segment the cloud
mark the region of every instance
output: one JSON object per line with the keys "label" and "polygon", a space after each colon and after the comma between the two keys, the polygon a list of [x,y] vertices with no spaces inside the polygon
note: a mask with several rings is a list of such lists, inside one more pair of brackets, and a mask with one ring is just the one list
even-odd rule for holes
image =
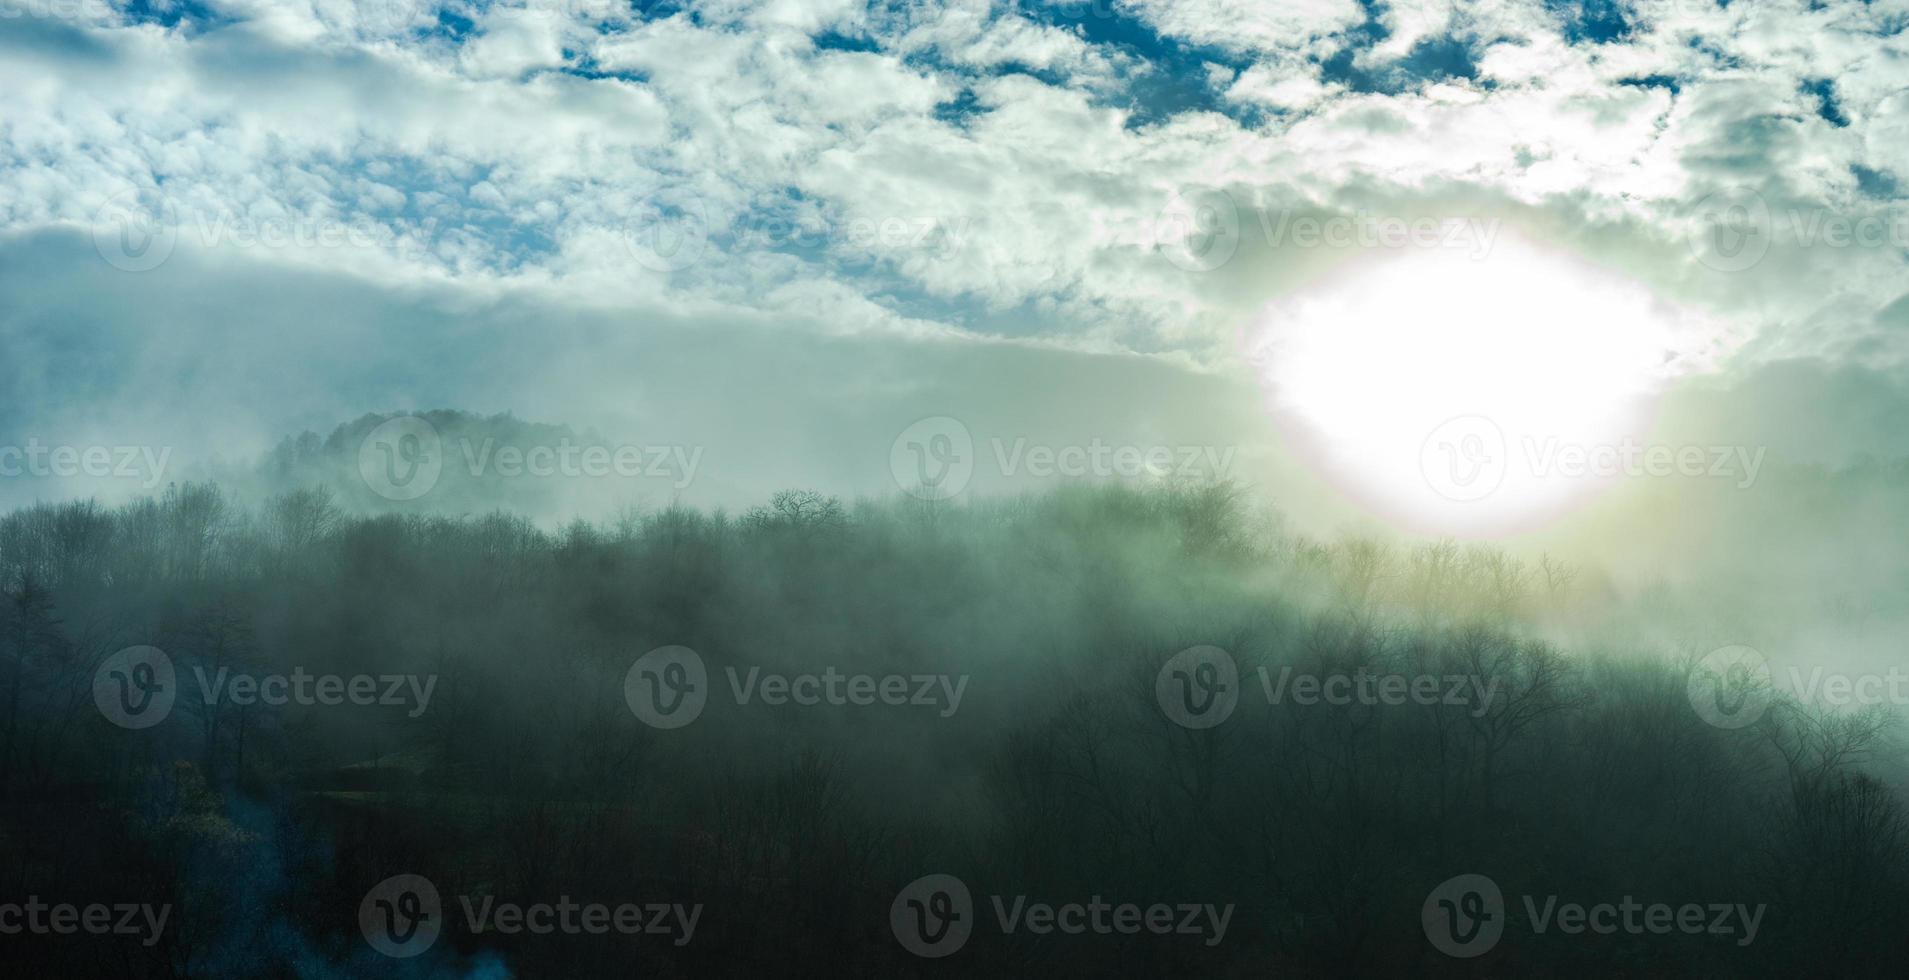
{"label": "cloud", "polygon": [[[1889,12],[1861,2],[1719,6],[1672,0],[1581,7],[1537,0],[1261,3],[1203,0],[694,3],[634,6],[589,0],[214,1],[165,9],[84,3],[62,17],[13,0],[0,23],[0,227],[20,243],[163,231],[173,257],[148,272],[119,272],[98,249],[48,254],[83,265],[59,281],[182,276],[187,268],[311,276],[310,310],[350,309],[361,292],[415,291],[473,308],[548,300],[629,317],[750,321],[804,334],[938,344],[959,336],[1055,349],[1135,353],[1216,369],[1236,360],[1239,330],[1269,303],[1310,286],[1346,256],[1266,243],[1266,216],[1290,213],[1498,218],[1637,277],[1672,301],[1702,305],[1730,326],[1737,371],[1796,357],[1900,371],[1900,302],[1909,229],[1901,197],[1909,138],[1903,34]],[[1720,270],[1703,245],[1743,201],[1765,209],[1755,266]],[[1187,233],[1203,243],[1230,211],[1235,241],[1188,262]],[[287,329],[371,343],[319,316]]]}
{"label": "cloud", "polygon": [[[780,302],[797,312],[768,317],[746,309],[709,306],[686,314],[661,298],[602,307],[569,289],[522,289],[474,301],[462,283],[367,285],[348,272],[224,262],[216,252],[179,252],[158,275],[126,275],[97,262],[89,236],[65,231],[0,238],[0,328],[11,353],[0,367],[0,445],[163,446],[172,452],[168,480],[206,476],[211,460],[243,470],[285,435],[309,429],[321,435],[368,412],[410,412],[446,407],[567,424],[621,444],[703,448],[694,484],[598,480],[581,487],[568,512],[602,515],[625,503],[744,507],[785,486],[808,486],[847,496],[899,492],[889,469],[892,442],[911,422],[943,414],[963,419],[979,439],[1066,446],[1100,439],[1115,444],[1268,448],[1257,426],[1257,396],[1250,379],[1124,354],[1089,354],[1033,343],[985,342],[953,331],[905,333],[881,325],[853,333],[833,332],[806,317],[837,317],[850,302],[831,283],[791,282]],[[6,505],[90,493],[117,500],[146,490],[142,482],[0,479]],[[1028,489],[1033,484],[999,473],[977,477],[976,490]]]}
{"label": "cloud", "polygon": [[1116,9],[1131,12],[1166,36],[1214,47],[1270,52],[1306,47],[1315,41],[1344,31],[1366,20],[1365,7],[1357,0],[1298,0],[1277,4],[1259,3],[1252,0],[1121,0]]}

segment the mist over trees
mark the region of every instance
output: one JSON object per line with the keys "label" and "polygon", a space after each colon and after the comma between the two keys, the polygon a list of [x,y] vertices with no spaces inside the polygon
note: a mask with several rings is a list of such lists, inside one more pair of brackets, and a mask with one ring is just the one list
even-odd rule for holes
{"label": "mist over trees", "polygon": [[[30,506],[0,517],[0,844],[14,895],[171,906],[158,940],[25,934],[5,938],[9,965],[44,976],[434,976],[1034,974],[1799,975],[1826,959],[1850,969],[1901,961],[1909,867],[1890,710],[1825,708],[1776,692],[1753,725],[1720,729],[1692,710],[1692,663],[1722,643],[1669,588],[1638,590],[1563,557],[1354,535],[1314,540],[1235,485],[1084,486],[958,505],[897,498],[851,502],[793,489],[737,516],[663,505],[549,528],[505,509],[464,516],[356,513],[320,483],[253,499],[203,482],[112,509],[89,501]],[[422,957],[390,960],[365,945],[357,915],[367,888],[401,872],[433,880],[453,921],[458,897],[701,904],[693,942],[615,935],[467,934],[453,927]],[[989,898],[1234,905],[1223,943],[1180,935],[1036,935],[993,928]],[[1578,935],[1526,926],[1520,898],[1768,905],[1753,943],[1711,934]],[[965,679],[958,710],[914,704],[779,704],[733,693],[744,678],[824,673]],[[198,697],[204,678],[292,674],[430,678],[429,704],[264,704]],[[888,931],[897,890],[928,873],[952,873],[974,889],[974,937],[949,960],[915,959]],[[1420,907],[1439,883],[1464,872],[1489,875],[1505,892],[1506,934],[1488,958],[1450,959],[1427,944]],[[681,729],[645,725],[625,699],[633,661],[665,646],[689,647],[707,666],[707,708]],[[140,644],[162,649],[176,670],[177,706],[164,723],[136,731],[110,723],[96,703],[108,658]],[[1214,727],[1186,728],[1163,712],[1157,682],[1169,657],[1194,646],[1219,647],[1237,664],[1237,708]],[[1405,703],[1302,701],[1290,677],[1439,677],[1439,698]],[[1448,699],[1443,679],[1460,678],[1472,696]]]}

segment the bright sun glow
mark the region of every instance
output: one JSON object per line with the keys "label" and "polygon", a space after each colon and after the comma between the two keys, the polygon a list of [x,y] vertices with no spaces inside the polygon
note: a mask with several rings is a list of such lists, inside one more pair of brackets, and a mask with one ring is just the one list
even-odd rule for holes
{"label": "bright sun glow", "polygon": [[1646,438],[1653,397],[1701,326],[1655,299],[1644,286],[1505,235],[1482,260],[1465,251],[1420,251],[1356,263],[1331,280],[1267,306],[1254,333],[1254,352],[1281,423],[1316,465],[1341,488],[1408,526],[1424,530],[1480,532],[1506,530],[1555,513],[1613,476]]}

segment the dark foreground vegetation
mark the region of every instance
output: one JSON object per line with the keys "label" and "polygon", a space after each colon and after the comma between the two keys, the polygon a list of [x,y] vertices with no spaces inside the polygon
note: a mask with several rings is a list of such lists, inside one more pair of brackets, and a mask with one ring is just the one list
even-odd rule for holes
{"label": "dark foreground vegetation", "polygon": [[[157,940],[22,931],[0,937],[6,973],[42,977],[603,976],[1377,976],[1785,976],[1884,973],[1909,958],[1909,861],[1884,712],[1825,711],[1783,701],[1743,729],[1707,725],[1686,692],[1691,659],[1733,638],[1680,627],[1668,600],[1641,601],[1589,571],[1480,549],[1296,537],[1226,487],[1079,490],[958,507],[907,502],[849,505],[798,492],[738,517],[665,508],[548,532],[519,517],[347,516],[319,489],[250,505],[198,484],[117,509],[86,503],[32,507],[0,519],[0,902],[169,905]],[[501,901],[701,904],[694,938],[469,932],[456,895]],[[1005,933],[992,919],[995,895],[1006,901],[1233,904],[1225,936]],[[966,676],[958,711],[921,705],[738,704],[727,675],[823,673]],[[1537,902],[1767,905],[1755,936],[1534,930],[1524,897]],[[391,704],[205,704],[194,677],[244,674],[434,677],[427,710]],[[1487,704],[1274,704],[1261,694],[1258,669],[1321,676],[1367,673],[1466,677],[1496,692]],[[358,915],[367,890],[395,874],[422,874],[444,895],[445,934],[419,956],[394,960],[368,946]],[[951,957],[916,958],[890,932],[890,908],[901,888],[928,873],[954,874],[973,890],[974,935]],[[1167,658],[1195,644],[1222,647],[1239,663],[1240,705],[1222,725],[1186,729],[1163,714],[1155,682]],[[1504,891],[1504,937],[1478,958],[1450,958],[1429,943],[1420,912],[1436,885],[1462,873],[1486,874]],[[163,723],[139,731],[112,724],[95,703],[96,673],[117,650],[158,646],[178,669],[179,704]],[[691,647],[708,666],[708,706],[694,723],[668,731],[643,723],[626,702],[625,675],[646,650]]]}

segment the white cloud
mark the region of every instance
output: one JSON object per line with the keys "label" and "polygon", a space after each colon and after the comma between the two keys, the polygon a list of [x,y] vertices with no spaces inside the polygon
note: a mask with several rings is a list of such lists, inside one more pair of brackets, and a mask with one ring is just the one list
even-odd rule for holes
{"label": "white cloud", "polygon": [[1340,87],[1326,85],[1310,73],[1277,70],[1272,65],[1255,65],[1239,75],[1226,89],[1226,97],[1231,101],[1264,105],[1290,111],[1303,110],[1319,103],[1337,91]]}
{"label": "white cloud", "polygon": [[1138,16],[1164,35],[1219,48],[1273,52],[1307,47],[1316,39],[1356,26],[1366,18],[1363,7],[1355,0],[1287,0],[1275,4],[1256,0],[1117,0],[1118,8]]}
{"label": "white cloud", "polygon": [[[1244,202],[1302,201],[1329,209],[1374,186],[1401,202],[1458,186],[1496,207],[1575,214],[1616,237],[1606,250],[1672,260],[1659,279],[1773,332],[1808,325],[1797,342],[1823,351],[1851,349],[1901,288],[1902,249],[1814,249],[1778,241],[1759,275],[1718,279],[1676,247],[1698,200],[1719,189],[1756,188],[1778,206],[1900,218],[1900,205],[1859,194],[1851,165],[1892,174],[1909,155],[1906,42],[1871,5],[1845,0],[1818,8],[1648,0],[1629,6],[1636,31],[1616,44],[1566,44],[1553,9],[1537,0],[1393,2],[1384,9],[1385,38],[1356,62],[1393,67],[1422,40],[1450,36],[1475,46],[1480,79],[1405,85],[1397,95],[1355,92],[1319,65],[1367,15],[1355,1],[1125,0],[1111,10],[1198,46],[1216,109],[1249,109],[1250,126],[1206,110],[1133,126],[1148,50],[1095,44],[1065,16],[1044,23],[986,0],[872,7],[847,0],[700,3],[696,14],[645,20],[600,0],[524,0],[479,8],[459,0],[218,0],[240,23],[206,31],[74,21],[0,22],[0,223],[13,230],[97,223],[103,206],[128,188],[197,222],[343,223],[370,236],[363,248],[240,250],[237,259],[324,266],[384,281],[445,281],[476,291],[570,285],[605,303],[656,296],[683,309],[789,311],[848,330],[935,332],[965,322],[1044,341],[1223,357],[1239,319],[1312,266],[1286,253],[1242,247],[1238,261],[1278,267],[1189,272],[1159,254],[1160,210],[1187,187],[1229,188]],[[708,233],[695,264],[659,272],[631,258],[631,225],[660,191]],[[1821,118],[1804,81],[1830,77],[1846,129]],[[461,41],[434,29],[442,8],[471,20]],[[874,51],[817,46],[828,30],[865,39]]]}

